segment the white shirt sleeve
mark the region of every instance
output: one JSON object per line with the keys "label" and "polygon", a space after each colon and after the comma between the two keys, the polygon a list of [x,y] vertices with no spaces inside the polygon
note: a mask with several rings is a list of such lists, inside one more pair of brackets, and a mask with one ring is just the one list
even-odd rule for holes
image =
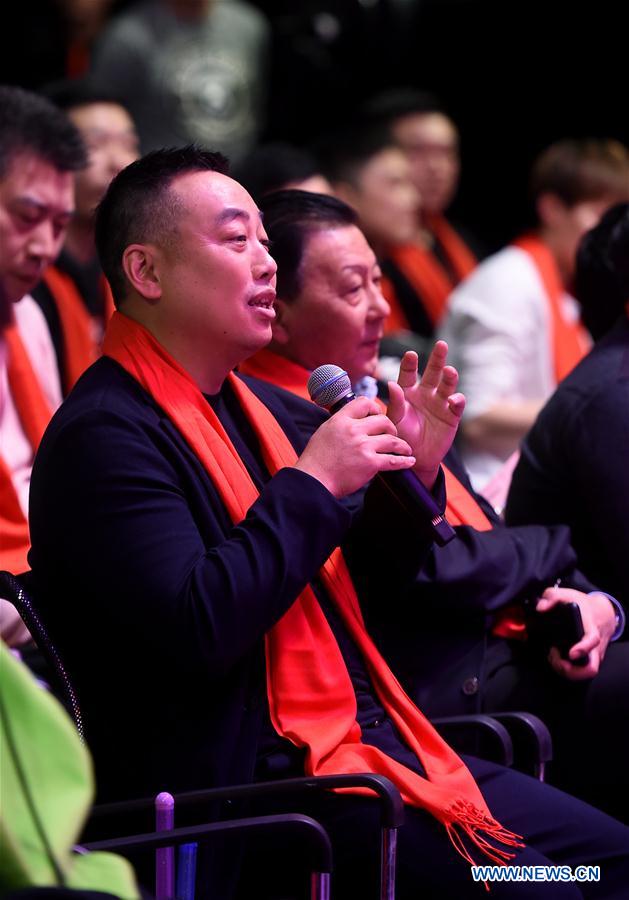
{"label": "white shirt sleeve", "polygon": [[459,370],[460,388],[467,397],[466,418],[472,418],[483,413],[501,400],[543,400],[555,389],[550,342],[549,314],[543,285],[535,267],[525,252],[516,247],[507,247],[485,261],[452,292],[449,301],[448,312],[439,336],[449,342],[451,363]]}

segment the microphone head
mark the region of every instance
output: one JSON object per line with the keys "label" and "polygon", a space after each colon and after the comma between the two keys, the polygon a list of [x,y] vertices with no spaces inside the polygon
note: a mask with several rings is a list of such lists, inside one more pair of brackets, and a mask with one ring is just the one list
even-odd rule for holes
{"label": "microphone head", "polygon": [[311,400],[321,407],[328,409],[334,406],[344,397],[353,393],[350,379],[347,372],[340,367],[332,364],[327,364],[318,367],[311,373],[307,385]]}

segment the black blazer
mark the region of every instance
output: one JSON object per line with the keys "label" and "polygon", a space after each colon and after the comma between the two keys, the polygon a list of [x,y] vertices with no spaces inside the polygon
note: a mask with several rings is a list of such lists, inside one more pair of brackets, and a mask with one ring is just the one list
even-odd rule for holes
{"label": "black blazer", "polygon": [[[104,357],[86,372],[53,419],[43,439],[33,470],[30,512],[32,547],[29,559],[42,611],[77,683],[102,799],[241,782],[252,777],[263,717],[267,714],[263,637],[315,575],[333,548],[344,541],[363,592],[396,589],[401,579],[414,577],[429,547],[429,539],[409,524],[401,537],[386,533],[369,540],[370,516],[387,517],[386,499],[371,491],[362,510],[352,513],[316,480],[293,468],[284,469],[268,481],[243,523],[234,528],[208,474],[171,422],[134,380],[114,362]],[[313,406],[255,379],[245,379],[276,416],[299,453],[306,442],[294,425],[291,404],[298,406],[315,429],[327,416]]]}
{"label": "black blazer", "polygon": [[[538,595],[561,576],[563,585],[585,591],[594,590],[594,586],[576,567],[577,556],[570,542],[570,530],[564,525],[530,525],[506,528],[489,503],[473,489],[457,451],[452,447],[444,462],[476,499],[495,528],[482,532],[468,526],[457,526],[455,539],[444,546],[432,545],[421,569],[414,578],[411,588],[387,592],[384,588],[363,593],[363,606],[369,630],[405,688],[425,714],[432,716],[476,712],[481,708],[489,643],[494,661],[498,651],[506,660],[510,655],[509,642],[490,637],[495,612],[506,605]],[[306,439],[312,432],[312,422],[301,405],[293,409],[298,427]],[[377,526],[380,533],[397,528],[396,512],[386,520],[381,519]],[[360,494],[352,497],[348,503],[359,503]]]}
{"label": "black blazer", "polygon": [[570,526],[581,566],[590,578],[619,599],[629,613],[629,318],[623,315],[611,332],[599,341],[590,353],[561,384],[541,412],[523,444],[520,460],[514,474],[506,508],[507,521],[516,524],[533,521],[548,523],[563,522]]}

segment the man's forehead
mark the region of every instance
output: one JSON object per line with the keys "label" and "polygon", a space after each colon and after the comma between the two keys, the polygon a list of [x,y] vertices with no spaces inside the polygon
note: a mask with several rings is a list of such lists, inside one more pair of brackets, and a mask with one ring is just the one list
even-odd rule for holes
{"label": "man's forehead", "polygon": [[398,120],[395,127],[400,136],[410,137],[415,134],[423,137],[448,141],[455,141],[458,136],[458,131],[451,119],[442,113],[441,112],[413,113]]}
{"label": "man's forehead", "polygon": [[221,173],[209,170],[185,173],[176,177],[171,184],[171,189],[189,205],[202,207],[204,213],[209,213],[218,224],[240,217],[258,222],[262,215],[248,192],[235,180]]}
{"label": "man's forehead", "polygon": [[0,179],[0,189],[5,196],[19,196],[55,205],[68,206],[73,210],[74,194],[74,173],[61,171],[46,159],[29,151],[15,153],[9,161],[6,169]]}
{"label": "man's forehead", "polygon": [[349,224],[338,227],[317,229],[311,233],[305,249],[304,260],[315,266],[329,270],[349,269],[363,267],[373,268],[377,263],[375,255],[361,230],[353,224]]}

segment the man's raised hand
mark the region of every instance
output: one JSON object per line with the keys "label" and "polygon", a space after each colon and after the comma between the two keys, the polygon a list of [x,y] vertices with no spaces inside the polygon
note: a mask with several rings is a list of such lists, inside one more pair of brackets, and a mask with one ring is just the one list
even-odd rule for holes
{"label": "man's raised hand", "polygon": [[422,377],[418,380],[418,357],[414,351],[407,351],[402,359],[397,383],[389,382],[390,399],[387,414],[396,427],[399,436],[408,442],[416,459],[414,470],[428,488],[432,488],[437,475],[440,463],[452,444],[465,406],[464,395],[456,392],[458,377],[456,369],[446,364],[448,345],[443,341],[437,341],[432,350]]}

